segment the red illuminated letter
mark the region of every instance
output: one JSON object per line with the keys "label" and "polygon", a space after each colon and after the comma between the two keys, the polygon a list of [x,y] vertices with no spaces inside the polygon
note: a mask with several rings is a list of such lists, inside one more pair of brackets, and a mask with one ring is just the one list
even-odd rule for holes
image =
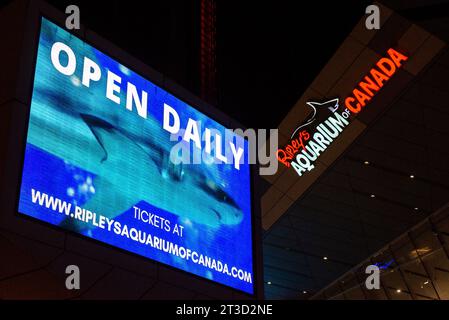
{"label": "red illuminated letter", "polygon": [[394,62],[387,58],[382,58],[378,61],[377,65],[386,75],[390,77],[394,74],[396,70],[396,66]]}
{"label": "red illuminated letter", "polygon": [[353,94],[363,108],[366,104],[366,102],[368,102],[371,98],[367,95],[363,93],[359,90],[358,89],[354,89],[353,92]]}
{"label": "red illuminated letter", "polygon": [[352,97],[347,97],[345,100],[345,104],[346,108],[347,108],[353,113],[359,113],[361,109],[361,107],[359,103],[357,103],[355,108],[350,104],[353,102],[355,102],[355,99]]}
{"label": "red illuminated letter", "polygon": [[383,82],[389,80],[389,77],[385,75],[377,70],[373,68],[372,70],[371,68],[371,74],[374,79],[380,88],[383,86]]}
{"label": "red illuminated letter", "polygon": [[401,61],[405,61],[409,58],[407,56],[403,55],[395,50],[391,48],[388,51],[388,53],[390,57],[394,62],[396,66],[400,67],[401,65]]}

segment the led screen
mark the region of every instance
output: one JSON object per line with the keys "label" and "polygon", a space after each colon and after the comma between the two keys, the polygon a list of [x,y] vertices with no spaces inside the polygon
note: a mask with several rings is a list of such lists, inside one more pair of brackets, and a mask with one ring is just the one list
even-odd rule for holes
{"label": "led screen", "polygon": [[20,213],[157,261],[248,293],[253,293],[253,274],[251,220],[250,172],[248,162],[248,142],[189,105],[88,44],[46,19],[42,17],[20,193],[19,209]]}

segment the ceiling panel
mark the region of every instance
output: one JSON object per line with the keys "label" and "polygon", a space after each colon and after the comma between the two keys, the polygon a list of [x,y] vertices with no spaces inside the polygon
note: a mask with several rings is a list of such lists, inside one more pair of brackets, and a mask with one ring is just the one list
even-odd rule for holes
{"label": "ceiling panel", "polygon": [[[449,92],[446,84],[434,83],[449,78],[444,67],[437,65],[428,69],[423,77],[418,78],[390,108],[366,130],[353,144],[320,178],[303,196],[294,203],[264,237],[265,259],[265,279],[272,285],[266,285],[267,297],[274,298],[286,297],[300,299],[309,297],[300,291],[305,290],[309,293],[319,290],[401,234],[422,220],[449,200],[449,124]],[[449,58],[448,53],[443,53],[438,59]]]}

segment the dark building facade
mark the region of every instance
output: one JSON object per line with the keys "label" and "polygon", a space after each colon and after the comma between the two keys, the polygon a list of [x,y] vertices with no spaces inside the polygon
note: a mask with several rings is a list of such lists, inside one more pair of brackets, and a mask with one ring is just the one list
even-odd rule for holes
{"label": "dark building facade", "polygon": [[[256,294],[251,296],[134,255],[18,215],[16,211],[19,178],[22,160],[26,119],[30,105],[39,16],[44,15],[63,25],[66,15],[44,2],[23,0],[11,2],[0,11],[0,37],[9,49],[1,52],[2,71],[0,75],[0,174],[1,180],[0,235],[0,255],[8,258],[0,264],[0,299],[9,299],[341,299],[449,299],[448,219],[449,179],[447,142],[449,117],[449,25],[445,1],[414,1],[412,5],[398,1],[380,1],[381,30],[366,30],[363,13],[357,13],[361,18],[306,89],[300,91],[300,97],[279,125],[279,149],[288,146],[292,140],[292,134],[313,113],[307,102],[321,103],[338,99],[340,105],[356,109],[356,102],[364,100],[364,108],[352,114],[344,128],[316,159],[313,170],[299,172],[280,163],[276,175],[260,177],[257,172],[253,174],[254,251]],[[168,37],[166,54],[147,53],[163,70],[159,73],[133,57],[132,47],[138,44],[129,40],[127,53],[103,38],[121,30],[101,30],[101,36],[84,26],[74,34],[134,69],[161,87],[181,98],[230,128],[243,127],[224,113],[220,102],[233,103],[216,78],[218,43],[214,43],[216,15],[220,13],[220,3],[199,1],[194,4],[185,2],[174,3],[158,8],[175,24],[193,27],[201,38],[190,38],[173,27],[151,37]],[[81,272],[82,290],[70,291],[65,288],[65,267],[71,264],[79,265]],[[381,268],[381,286],[378,291],[365,288],[366,267],[373,264]],[[394,71],[381,69],[378,64],[386,58],[399,60]],[[110,9],[117,19],[123,8],[114,0]],[[370,79],[372,92],[359,93]],[[381,85],[374,84],[380,73],[384,72]],[[272,111],[278,119],[282,112],[274,106]],[[136,31],[146,22],[135,21]],[[177,48],[188,55],[176,55]],[[219,110],[203,101],[218,105]],[[184,89],[172,80],[183,83]]]}
{"label": "dark building facade", "polygon": [[[448,228],[449,222],[447,205],[446,205],[415,226],[364,261],[312,297],[312,299],[359,300],[449,300],[449,281]],[[379,265],[381,283],[380,290],[368,290],[365,284],[367,275],[366,270],[368,265]]]}
{"label": "dark building facade", "polygon": [[[262,262],[255,263],[257,276],[254,280],[256,290],[254,295],[250,295],[129,253],[25,217],[17,213],[18,189],[23,156],[27,118],[30,108],[35,58],[39,33],[39,23],[42,15],[61,25],[65,24],[66,15],[44,2],[36,1],[12,1],[0,11],[1,39],[9,48],[2,51],[2,63],[0,104],[1,122],[1,192],[0,237],[2,261],[0,265],[0,299],[247,299],[262,298]],[[93,45],[158,85],[229,127],[239,126],[232,119],[187,91],[165,76],[152,69],[92,31],[84,27],[73,32],[79,38]],[[81,289],[69,291],[65,288],[66,270],[67,265],[78,265],[81,275]],[[262,259],[260,240],[253,253],[255,259]],[[253,207],[254,223],[260,225],[260,220],[257,216],[257,202]],[[259,228],[254,228],[254,238],[260,237]]]}
{"label": "dark building facade", "polygon": [[[265,291],[268,298],[328,298],[336,296],[322,289],[421,221],[446,205],[448,198],[447,173],[447,142],[448,57],[446,24],[439,14],[429,21],[419,20],[415,24],[388,7],[389,2],[385,1],[386,6],[379,4],[382,18],[380,30],[366,30],[363,17],[280,125],[280,146],[287,144],[291,133],[308,114],[307,101],[323,101],[338,97],[342,103],[391,47],[409,56],[401,69],[397,71],[317,161],[314,170],[299,177],[295,171],[281,166],[277,175],[268,178],[271,185],[261,199],[264,234]],[[403,14],[420,11],[416,10],[401,10]],[[334,285],[328,289],[333,291],[338,286]],[[439,298],[434,294],[426,297]],[[435,36],[428,29],[440,35]]]}

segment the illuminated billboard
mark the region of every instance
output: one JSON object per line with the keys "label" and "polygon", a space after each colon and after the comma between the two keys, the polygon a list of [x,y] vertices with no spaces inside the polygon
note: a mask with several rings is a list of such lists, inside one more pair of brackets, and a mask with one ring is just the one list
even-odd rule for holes
{"label": "illuminated billboard", "polygon": [[387,51],[387,56],[381,58],[363,79],[358,83],[357,87],[353,90],[351,95],[344,99],[344,105],[340,106],[339,98],[335,98],[322,102],[315,102],[309,101],[306,104],[310,110],[310,114],[293,132],[289,142],[285,147],[278,149],[276,154],[278,161],[288,168],[292,167],[300,177],[304,174],[313,170],[315,167],[314,163],[339,136],[350,123],[366,106],[401,67],[408,57],[392,48]]}
{"label": "illuminated billboard", "polygon": [[163,89],[46,19],[42,18],[29,119],[18,211],[23,214],[65,229],[251,294],[254,290],[250,173],[248,161],[248,141],[232,133],[223,126]]}

